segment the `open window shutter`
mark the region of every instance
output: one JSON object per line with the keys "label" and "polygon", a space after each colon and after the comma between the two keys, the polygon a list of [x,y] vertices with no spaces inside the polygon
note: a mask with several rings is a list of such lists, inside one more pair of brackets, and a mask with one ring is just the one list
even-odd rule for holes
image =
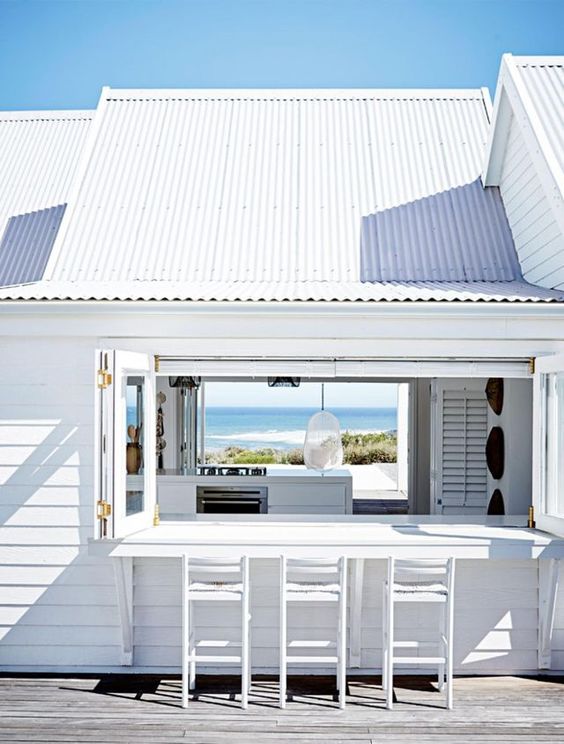
{"label": "open window shutter", "polygon": [[466,387],[446,387],[437,381],[433,398],[434,417],[437,424],[434,438],[432,463],[434,506],[437,513],[462,513],[466,510],[485,513],[487,505],[487,469],[485,451],[488,424],[487,403],[483,389],[470,389]]}

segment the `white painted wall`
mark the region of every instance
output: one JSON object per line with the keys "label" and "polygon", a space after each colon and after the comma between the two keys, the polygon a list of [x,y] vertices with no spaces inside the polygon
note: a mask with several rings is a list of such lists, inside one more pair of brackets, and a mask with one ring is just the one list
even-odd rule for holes
{"label": "white painted wall", "polygon": [[501,413],[498,417],[488,405],[488,427],[501,426],[504,433],[505,455],[505,471],[501,479],[494,480],[488,472],[488,481],[489,499],[495,489],[499,488],[503,495],[506,514],[513,515],[526,515],[532,502],[532,384],[530,380],[504,379],[504,405]]}
{"label": "white painted wall", "polygon": [[533,283],[552,288],[564,288],[564,236],[556,221],[552,210],[544,194],[538,174],[514,116],[512,120],[499,183],[500,191],[525,279]]}
{"label": "white painted wall", "polygon": [[0,668],[101,666],[116,664],[119,658],[119,628],[113,574],[105,565],[87,555],[86,541],[93,533],[94,510],[93,489],[93,463],[94,343],[77,338],[64,341],[47,338],[39,340],[1,338],[0,379]]}

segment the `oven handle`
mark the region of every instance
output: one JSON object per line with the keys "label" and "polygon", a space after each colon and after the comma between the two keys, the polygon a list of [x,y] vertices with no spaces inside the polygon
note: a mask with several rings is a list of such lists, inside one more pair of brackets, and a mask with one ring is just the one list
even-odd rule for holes
{"label": "oven handle", "polygon": [[239,499],[223,498],[201,498],[201,496],[199,500],[201,504],[211,503],[215,503],[213,504],[222,503],[233,504],[238,505],[242,505],[255,502],[261,502],[265,497],[260,497],[238,500]]}

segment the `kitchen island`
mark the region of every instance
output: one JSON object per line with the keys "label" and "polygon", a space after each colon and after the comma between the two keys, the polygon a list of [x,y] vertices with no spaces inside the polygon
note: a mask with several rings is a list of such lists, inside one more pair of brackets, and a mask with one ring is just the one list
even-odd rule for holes
{"label": "kitchen island", "polygon": [[264,513],[273,515],[294,514],[320,514],[337,515],[352,514],[353,496],[351,473],[344,469],[320,472],[299,467],[275,468],[208,465],[184,473],[177,471],[165,471],[157,475],[157,496],[162,520],[181,520],[199,513],[222,513],[221,504],[228,514]]}

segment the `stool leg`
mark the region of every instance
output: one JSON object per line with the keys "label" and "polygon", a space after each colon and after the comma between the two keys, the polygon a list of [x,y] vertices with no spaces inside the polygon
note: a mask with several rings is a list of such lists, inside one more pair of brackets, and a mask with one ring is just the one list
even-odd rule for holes
{"label": "stool leg", "polygon": [[388,644],[387,635],[387,598],[386,585],[383,583],[382,610],[382,688],[385,692],[387,688],[387,679],[386,675],[387,671],[387,642]]}
{"label": "stool leg", "polygon": [[[440,648],[443,655],[447,656],[448,652],[446,630],[447,601],[439,607],[439,622]],[[445,664],[441,663],[438,667],[438,688],[439,692],[443,692],[445,687]]]}
{"label": "stool leg", "polygon": [[453,637],[454,615],[454,606],[452,592],[449,592],[446,605],[447,605],[447,627],[446,631],[447,643],[447,669],[446,673],[447,679],[447,684],[446,705],[449,710],[453,708]]}
{"label": "stool leg", "polygon": [[390,592],[387,598],[386,616],[387,645],[386,652],[386,706],[390,711],[393,707],[393,667],[394,645],[394,604],[393,597]]}
{"label": "stool leg", "polygon": [[286,659],[287,651],[287,614],[286,591],[286,569],[285,558],[281,557],[280,585],[280,655],[279,688],[279,702],[280,708],[286,708],[287,684],[287,663]]}
{"label": "stool leg", "polygon": [[242,644],[241,649],[242,667],[241,671],[242,683],[242,693],[241,697],[243,710],[248,708],[248,697],[250,684],[249,665],[249,607],[248,576],[248,557],[243,558],[243,583],[242,606]]}
{"label": "stool leg", "polygon": [[189,633],[190,635],[189,610],[189,601],[187,584],[188,578],[188,572],[187,557],[183,555],[182,564],[182,708],[188,708],[188,686],[189,682],[188,677]]}
{"label": "stool leg", "polygon": [[346,620],[347,598],[347,559],[342,557],[341,574],[341,591],[339,603],[338,643],[338,657],[339,661],[338,668],[338,677],[339,707],[344,710],[346,702],[346,672],[347,660],[346,656],[347,646],[347,625]]}
{"label": "stool leg", "polygon": [[195,633],[195,623],[194,621],[195,609],[194,605],[189,603],[187,608],[189,629],[188,644],[188,651],[190,659],[189,664],[189,690],[195,690],[196,668],[196,661],[191,659],[195,654],[195,645],[194,641]]}

